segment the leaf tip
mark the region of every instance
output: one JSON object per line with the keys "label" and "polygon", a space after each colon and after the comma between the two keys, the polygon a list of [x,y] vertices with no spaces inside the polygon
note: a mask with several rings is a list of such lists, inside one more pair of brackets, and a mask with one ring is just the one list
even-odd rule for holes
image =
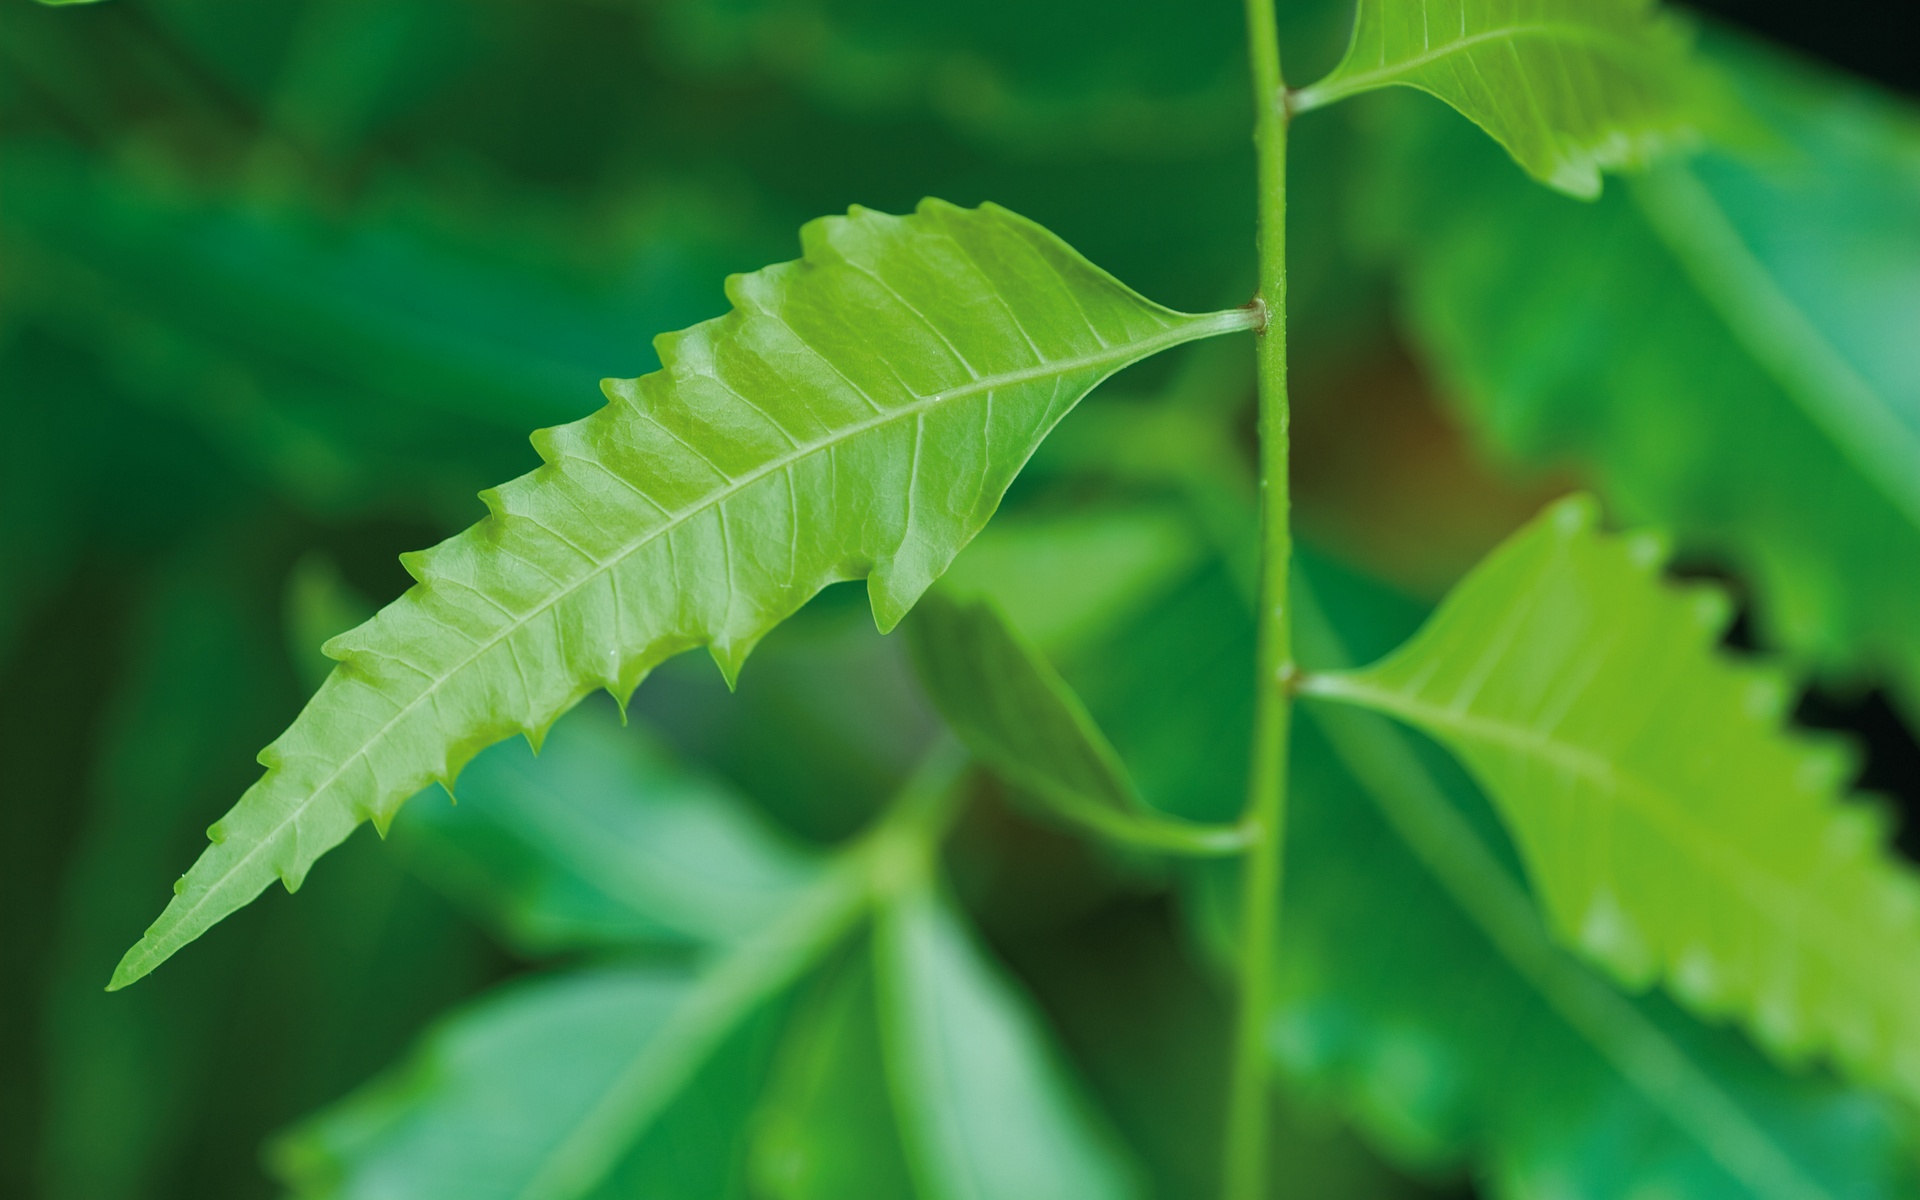
{"label": "leaf tip", "polygon": [[757,644],[758,638],[743,639],[716,639],[708,644],[709,654],[719,669],[730,692],[737,690],[738,680],[746,660]]}
{"label": "leaf tip", "polygon": [[118,992],[141,978],[148,972],[135,965],[135,956],[140,948],[137,944],[133,949],[130,949],[117,965],[104,989],[108,993]]}

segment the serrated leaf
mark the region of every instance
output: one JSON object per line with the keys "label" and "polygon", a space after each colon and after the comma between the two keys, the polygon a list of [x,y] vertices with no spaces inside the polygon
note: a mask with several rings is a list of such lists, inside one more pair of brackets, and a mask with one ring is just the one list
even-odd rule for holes
{"label": "serrated leaf", "polygon": [[991,962],[947,903],[927,888],[914,887],[893,898],[878,914],[874,943],[883,1051],[917,1194],[927,1200],[1017,1200],[1045,1196],[1109,1200],[1140,1195],[1136,1172],[1079,1092],[1032,1005]]}
{"label": "serrated leaf", "polygon": [[[1905,1118],[1899,1106],[1816,1074],[1787,1075],[1733,1032],[1708,1028],[1659,996],[1633,999],[1550,937],[1494,811],[1446,753],[1369,714],[1309,705],[1295,729],[1286,891],[1277,955],[1277,1005],[1271,1026],[1277,1081],[1308,1104],[1334,1109],[1399,1163],[1423,1175],[1462,1169],[1490,1196],[1508,1200],[1550,1194],[1574,1200],[1627,1200],[1652,1194],[1742,1200],[1754,1197],[1902,1197],[1914,1194]],[[1198,771],[1231,741],[1209,742],[1205,729],[1243,724],[1245,665],[1252,648],[1252,614],[1226,577],[1219,576],[1168,602],[1161,622],[1185,630],[1186,641],[1125,631],[1072,675],[1131,762],[1174,713],[1190,722],[1183,752]],[[1297,641],[1304,664],[1319,669],[1391,649],[1419,624],[1423,608],[1310,552],[1296,563],[1318,604],[1296,601]],[[1193,863],[1185,891],[1214,951],[1237,911],[1226,864]],[[1135,659],[1127,673],[1109,677],[1114,660]]]}
{"label": "serrated leaf", "polygon": [[1508,822],[1555,934],[1635,988],[1659,980],[1696,1012],[1735,1016],[1787,1062],[1825,1054],[1865,1080],[1920,1095],[1920,884],[1890,854],[1882,814],[1842,796],[1850,762],[1838,747],[1791,734],[1781,724],[1790,691],[1778,675],[1722,658],[1715,644],[1732,611],[1721,592],[1668,586],[1656,577],[1664,550],[1655,538],[1599,535],[1593,501],[1578,497],[1557,505],[1497,550],[1458,587],[1414,640],[1370,668],[1310,677],[1306,692],[1383,711],[1428,733],[1460,755]]}
{"label": "serrated leaf", "polygon": [[1141,799],[1126,769],[1078,697],[1039,652],[1022,639],[990,601],[956,602],[935,596],[924,603],[912,626],[913,644],[922,679],[943,716],[967,748],[1060,819],[1123,843],[1181,853],[1226,854],[1245,845],[1238,829],[1204,826],[1157,814]]}
{"label": "serrated leaf", "polygon": [[1367,194],[1409,200],[1397,244],[1406,286],[1408,323],[1477,435],[1503,456],[1532,466],[1577,464],[1625,516],[1671,528],[1688,553],[1730,562],[1754,585],[1757,633],[1834,677],[1892,674],[1909,712],[1920,711],[1920,521],[1911,462],[1920,428],[1920,345],[1902,319],[1920,297],[1920,245],[1911,214],[1920,203],[1920,119],[1892,98],[1719,36],[1702,42],[1709,63],[1724,71],[1762,131],[1659,169],[1592,206],[1569,204],[1512,180],[1496,161],[1408,110],[1396,124],[1398,153]]}
{"label": "serrated leaf", "polygon": [[117,969],[111,987],[131,983],[277,878],[295,888],[315,859],[365,819],[385,825],[408,796],[434,780],[449,781],[475,752],[520,731],[537,740],[557,717],[598,687],[625,698],[661,658],[704,644],[731,679],[759,638],[830,582],[865,577],[879,626],[890,629],[987,518],[1036,444],[1084,393],[1122,366],[1185,341],[1253,327],[1249,310],[1187,316],[1145,301],[1033,223],[992,205],[969,211],[931,200],[905,219],[862,210],[806,226],[803,260],[729,280],[734,313],[657,342],[665,369],[637,380],[607,382],[610,405],[591,417],[535,436],[547,466],[486,495],[491,518],[406,564],[420,584],[365,625],[328,645],[342,663],[290,730],[261,754],[269,772],[210,833],[215,843],[181,882],[176,899]]}
{"label": "serrated leaf", "polygon": [[1353,36],[1344,58],[1327,78],[1294,94],[1291,105],[1302,112],[1354,94],[1399,84],[1428,92],[1454,107],[1500,143],[1531,176],[1581,198],[1599,195],[1601,170],[1638,165],[1687,128],[1684,38],[1671,20],[1656,10],[1652,0],[1360,0]]}
{"label": "serrated leaf", "polygon": [[482,754],[462,776],[458,806],[428,794],[396,823],[392,839],[414,869],[485,915],[517,946],[531,953],[639,944],[710,946],[733,943],[764,927],[816,879],[822,866],[814,856],[777,836],[731,789],[679,763],[643,729],[623,726],[609,706],[596,705],[554,730],[537,760],[525,744],[505,743]]}
{"label": "serrated leaf", "polygon": [[1732,1030],[1708,1028],[1659,995],[1631,998],[1556,944],[1528,893],[1492,813],[1470,783],[1369,714],[1342,711],[1297,728],[1293,828],[1300,850],[1289,865],[1301,877],[1284,911],[1293,943],[1280,949],[1282,999],[1271,1028],[1277,1064],[1296,1089],[1333,1099],[1400,1162],[1427,1171],[1465,1164],[1497,1198],[1557,1194],[1591,1200],[1657,1195],[1808,1200],[1913,1195],[1903,1117],[1896,1106],[1827,1078],[1786,1076]]}

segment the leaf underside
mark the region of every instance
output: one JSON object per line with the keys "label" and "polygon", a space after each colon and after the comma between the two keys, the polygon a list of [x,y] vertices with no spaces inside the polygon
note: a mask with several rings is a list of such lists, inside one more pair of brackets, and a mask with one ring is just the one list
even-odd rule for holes
{"label": "leaf underside", "polygon": [[1735,1014],[1773,1052],[1792,1062],[1823,1052],[1867,1080],[1920,1096],[1920,887],[1889,855],[1881,813],[1840,795],[1851,762],[1838,746],[1787,734],[1781,727],[1789,692],[1780,676],[1723,659],[1715,645],[1732,609],[1717,590],[1668,587],[1657,578],[1664,547],[1652,537],[1611,537],[1595,532],[1596,505],[1579,497],[1555,506],[1476,568],[1414,639],[1372,668],[1315,677],[1307,691],[1381,710],[1421,729],[1458,753],[1509,824],[1555,932],[1633,987],[1661,980],[1688,1006],[1707,1015]]}
{"label": "leaf underside", "polygon": [[296,888],[315,859],[366,819],[384,827],[405,799],[436,779],[447,784],[478,749],[521,732],[537,742],[552,721],[598,687],[624,699],[662,658],[705,644],[730,680],[760,637],[829,583],[865,577],[878,624],[889,630],[988,518],[1037,443],[1088,390],[1120,367],[1182,342],[1253,326],[1251,311],[1184,316],[1143,299],[1032,222],[992,205],[967,211],[932,199],[904,219],[859,209],[803,228],[803,259],[728,280],[733,313],[655,342],[664,369],[636,380],[607,381],[608,406],[586,419],[533,436],[546,466],[484,495],[491,517],[434,549],[402,559],[419,584],[369,622],[326,647],[341,663],[290,729],[260,755],[268,772],[210,832],[213,844],[176,887],[176,899],[115,971],[112,988],[132,982],[276,879]]}
{"label": "leaf underside", "polygon": [[1684,132],[1687,123],[1683,33],[1648,0],[1360,0],[1353,36],[1343,60],[1327,78],[1295,94],[1294,107],[1308,110],[1356,93],[1397,85],[1422,89],[1452,106],[1492,136],[1534,177],[1572,195],[1589,198],[1600,193],[1600,170],[1636,165]]}

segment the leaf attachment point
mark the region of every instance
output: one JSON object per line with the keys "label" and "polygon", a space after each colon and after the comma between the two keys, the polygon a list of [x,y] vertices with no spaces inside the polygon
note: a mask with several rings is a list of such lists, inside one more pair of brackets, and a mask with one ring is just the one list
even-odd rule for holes
{"label": "leaf attachment point", "polygon": [[655,341],[664,369],[639,379],[606,381],[609,405],[584,420],[535,434],[544,467],[484,495],[490,518],[435,548],[402,560],[419,583],[368,623],[328,643],[339,665],[291,728],[260,755],[268,772],[212,830],[212,841],[158,921],[121,962],[109,987],[130,984],[276,880],[296,888],[314,861],[367,819],[383,827],[407,798],[435,780],[447,785],[478,750],[519,733],[534,740],[584,696],[601,687],[624,699],[663,658],[704,644],[731,680],[759,639],[829,583],[865,577],[878,625],[890,630],[982,526],[1041,439],[1096,384],[1125,365],[1187,341],[1252,327],[1250,311],[1182,315],[1140,297],[1039,226],[995,205],[968,210],[930,199],[905,218],[856,209],[802,229],[803,259],[728,280],[731,314]]}
{"label": "leaf attachment point", "polygon": [[1555,933],[1633,987],[1660,981],[1696,1012],[1736,1015],[1775,1054],[1791,1062],[1821,1052],[1869,1082],[1920,1097],[1920,885],[1888,854],[1882,814],[1840,795],[1852,764],[1841,748],[1781,728],[1790,690],[1776,673],[1728,661],[1715,647],[1731,609],[1717,590],[1673,587],[1658,577],[1664,549],[1656,538],[1598,533],[1594,501],[1578,496],[1555,506],[1497,550],[1458,587],[1419,635],[1372,668],[1306,677],[1305,693],[1374,708],[1422,729],[1461,756],[1506,819]]}
{"label": "leaf attachment point", "polygon": [[1640,165],[1686,130],[1687,71],[1684,32],[1648,0],[1360,0],[1353,36],[1343,60],[1328,77],[1291,95],[1290,108],[1308,112],[1354,94],[1397,85],[1426,91],[1455,108],[1500,143],[1531,176],[1583,199],[1599,195],[1601,170]]}

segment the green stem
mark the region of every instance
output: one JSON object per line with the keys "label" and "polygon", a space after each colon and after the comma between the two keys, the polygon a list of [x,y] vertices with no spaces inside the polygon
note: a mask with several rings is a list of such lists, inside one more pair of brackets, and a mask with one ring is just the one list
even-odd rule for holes
{"label": "green stem", "polygon": [[1287,113],[1273,0],[1247,0],[1246,11],[1256,111],[1255,137],[1257,186],[1259,295],[1267,317],[1257,343],[1257,371],[1261,525],[1256,710],[1248,802],[1243,821],[1253,836],[1242,877],[1239,1013],[1235,1029],[1223,1192],[1227,1200],[1261,1200],[1265,1192],[1269,1076],[1266,1025],[1271,1003],[1273,953],[1279,926],[1284,851],[1292,657],[1288,586],[1291,551],[1289,504],[1289,411],[1287,394],[1285,218]]}

